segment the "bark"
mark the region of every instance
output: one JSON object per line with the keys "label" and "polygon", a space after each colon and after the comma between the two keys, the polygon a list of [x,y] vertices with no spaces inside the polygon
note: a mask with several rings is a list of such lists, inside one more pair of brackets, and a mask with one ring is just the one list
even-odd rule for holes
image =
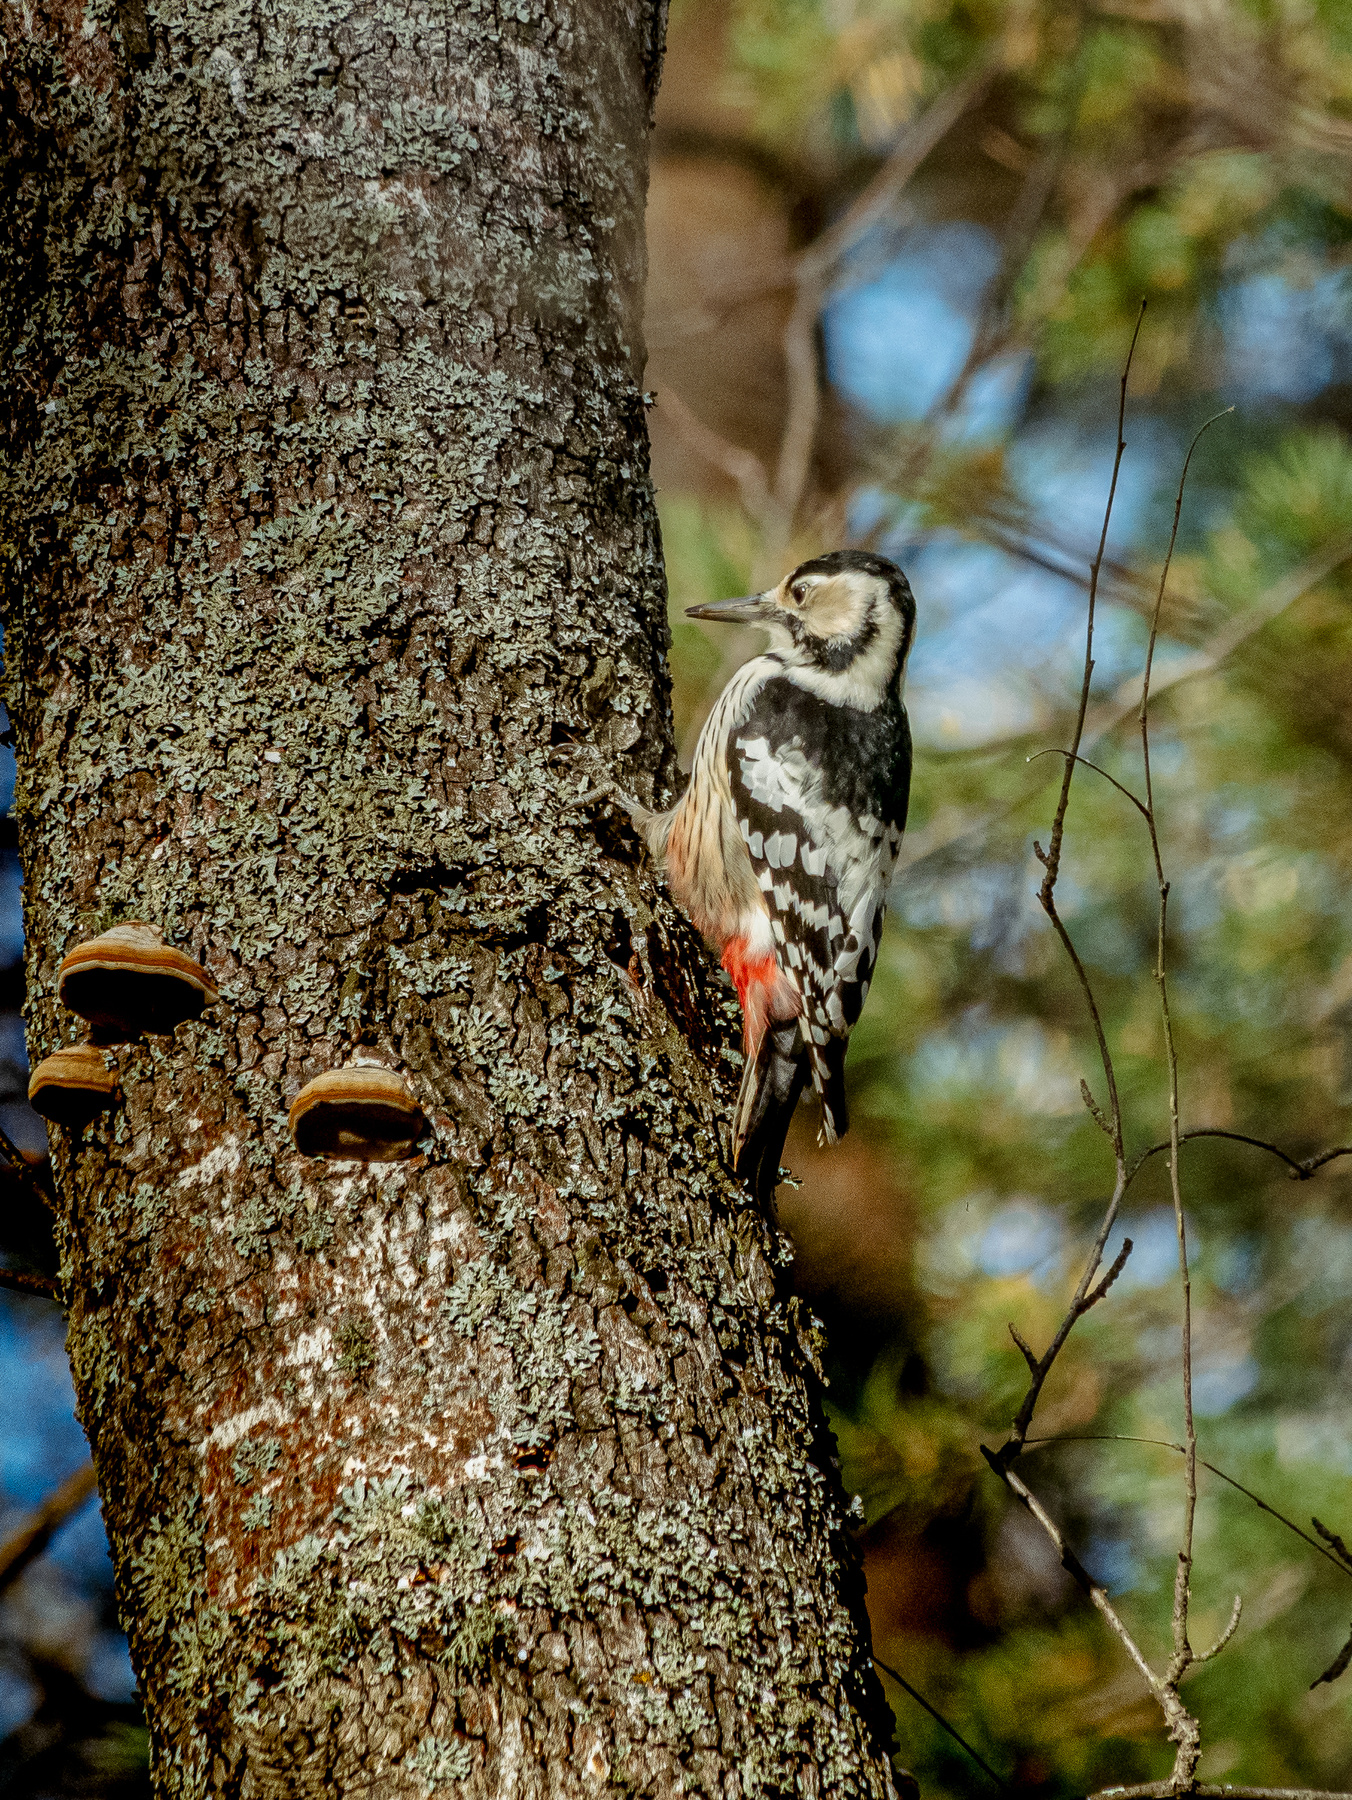
{"label": "bark", "polygon": [[[785,1244],[733,1189],[719,1141],[736,1041],[699,952],[617,827],[566,806],[557,745],[590,736],[645,793],[671,775],[664,596],[640,386],[645,147],[662,27],[648,0],[489,3],[50,0],[4,7],[3,496],[8,699],[18,740],[32,1056],[78,1035],[54,1001],[56,963],[75,940],[120,917],[146,917],[203,958],[223,997],[199,1022],[119,1050],[123,1105],[80,1134],[52,1129],[72,1363],[151,1732],[158,1795],[892,1794],[885,1709],[867,1658],[861,1587],[823,1450],[806,1319],[785,1287]],[[406,1071],[433,1124],[415,1162],[373,1168],[300,1159],[285,1114],[301,1082],[357,1052]]]}

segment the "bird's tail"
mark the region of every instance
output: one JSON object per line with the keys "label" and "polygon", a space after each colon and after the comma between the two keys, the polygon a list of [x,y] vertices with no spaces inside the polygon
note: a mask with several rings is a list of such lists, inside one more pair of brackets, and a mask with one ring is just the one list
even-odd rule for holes
{"label": "bird's tail", "polygon": [[798,1100],[810,1074],[810,1060],[796,1018],[766,1028],[754,1054],[748,1055],[734,1117],[733,1142],[734,1162],[738,1176],[747,1182],[757,1200],[766,1205],[772,1200],[787,1132]]}
{"label": "bird's tail", "polygon": [[846,1102],[844,1072],[847,1044],[847,1038],[830,1036],[823,1045],[812,1044],[809,1051],[812,1079],[821,1104],[821,1120],[819,1142],[834,1146],[848,1129],[848,1114]]}

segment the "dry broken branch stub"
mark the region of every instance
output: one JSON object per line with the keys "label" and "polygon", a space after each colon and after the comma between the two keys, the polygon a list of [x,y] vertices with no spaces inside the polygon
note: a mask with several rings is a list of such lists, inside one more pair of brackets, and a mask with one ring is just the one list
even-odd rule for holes
{"label": "dry broken branch stub", "polygon": [[56,1281],[38,1274],[20,1270],[0,1269],[0,1288],[20,1293],[59,1301],[61,1297]]}

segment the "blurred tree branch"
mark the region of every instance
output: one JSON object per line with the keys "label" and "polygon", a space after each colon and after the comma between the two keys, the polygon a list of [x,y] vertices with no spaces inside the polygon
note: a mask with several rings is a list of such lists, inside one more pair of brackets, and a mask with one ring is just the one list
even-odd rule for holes
{"label": "blurred tree branch", "polygon": [[36,1273],[0,1268],[0,1288],[41,1297],[60,1300],[59,1290],[54,1280]]}
{"label": "blurred tree branch", "polygon": [[32,1562],[43,1553],[55,1532],[83,1506],[96,1489],[96,1478],[93,1464],[87,1462],[64,1481],[0,1546],[0,1594],[9,1588]]}

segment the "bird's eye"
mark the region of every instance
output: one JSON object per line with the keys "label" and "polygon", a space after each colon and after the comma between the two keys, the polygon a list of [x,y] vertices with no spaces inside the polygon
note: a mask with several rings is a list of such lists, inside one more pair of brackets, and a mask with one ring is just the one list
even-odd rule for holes
{"label": "bird's eye", "polygon": [[793,586],[791,590],[791,594],[796,604],[802,605],[805,599],[807,590],[805,583],[798,583]]}

